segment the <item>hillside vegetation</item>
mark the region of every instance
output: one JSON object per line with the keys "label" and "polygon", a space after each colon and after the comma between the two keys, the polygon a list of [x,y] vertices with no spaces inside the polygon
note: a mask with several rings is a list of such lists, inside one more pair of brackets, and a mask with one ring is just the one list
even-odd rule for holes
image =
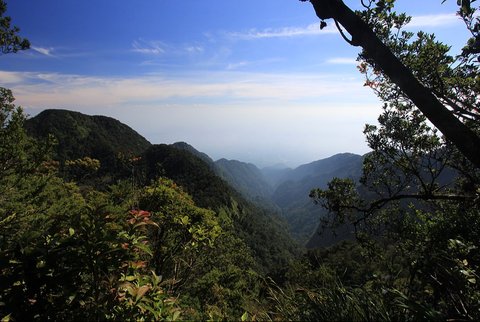
{"label": "hillside vegetation", "polygon": [[[262,170],[236,160],[214,160],[186,143],[152,144],[127,126],[114,119],[61,110],[46,110],[30,120],[16,103],[11,90],[0,87],[0,317],[2,321],[160,321],[168,320],[277,321],[480,321],[480,105],[480,20],[473,0],[458,1],[458,13],[472,37],[458,55],[450,56],[451,47],[438,42],[433,35],[422,32],[415,34],[404,28],[411,18],[393,11],[395,1],[360,1],[365,10],[354,13],[340,1],[311,1],[323,29],[332,17],[351,33],[350,45],[363,45],[358,68],[383,104],[377,125],[365,125],[364,134],[371,151],[363,156],[346,153],[291,169],[271,168]],[[19,29],[11,26],[4,1],[0,0],[0,53],[5,54],[27,49],[31,43],[17,35]],[[289,236],[288,229],[294,237],[312,249],[304,249]]]}

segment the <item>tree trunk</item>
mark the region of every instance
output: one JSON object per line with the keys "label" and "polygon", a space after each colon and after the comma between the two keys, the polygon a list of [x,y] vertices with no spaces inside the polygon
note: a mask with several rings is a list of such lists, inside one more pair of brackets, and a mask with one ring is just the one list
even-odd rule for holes
{"label": "tree trunk", "polygon": [[428,119],[434,126],[440,130],[447,140],[453,143],[465,157],[471,161],[478,168],[480,168],[480,138],[462,122],[434,96],[432,92],[420,83],[411,72],[390,50],[376,35],[366,23],[340,0],[310,0],[318,17],[322,20],[332,18],[342,25],[352,36],[352,44],[356,46],[361,46],[369,57],[373,59],[382,70],[404,93]]}

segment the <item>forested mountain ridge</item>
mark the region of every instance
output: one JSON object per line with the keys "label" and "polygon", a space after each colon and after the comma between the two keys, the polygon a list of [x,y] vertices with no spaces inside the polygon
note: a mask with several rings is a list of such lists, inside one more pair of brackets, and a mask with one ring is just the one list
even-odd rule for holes
{"label": "forested mountain ridge", "polygon": [[306,244],[311,248],[318,246],[329,246],[346,238],[352,238],[351,233],[346,232],[335,237],[328,233],[318,236],[317,232],[320,219],[325,215],[325,211],[313,203],[309,196],[310,191],[315,188],[325,188],[328,182],[335,177],[358,179],[361,174],[363,156],[350,153],[340,153],[333,156],[301,165],[293,169],[282,167],[272,167],[260,169],[253,164],[235,160],[221,159],[214,161],[204,153],[200,152],[187,143],[181,142],[171,146],[191,152],[208,163],[215,173],[227,182],[247,199],[282,215],[290,233],[300,244]]}
{"label": "forested mountain ridge", "polygon": [[[250,203],[217,174],[220,170],[210,157],[184,142],[180,142],[169,145],[165,144],[151,144],[131,128],[112,118],[100,116],[91,116],[76,112],[61,110],[47,110],[26,121],[26,128],[31,135],[40,139],[44,138],[50,134],[56,139],[55,156],[60,162],[68,162],[71,158],[80,159],[87,157],[99,159],[100,165],[107,164],[104,172],[98,171],[97,176],[109,175],[107,180],[129,179],[133,171],[137,185],[145,186],[159,177],[167,177],[183,188],[193,199],[198,206],[216,211],[224,222],[230,222],[234,225],[235,233],[239,235],[252,250],[261,270],[271,272],[285,264],[292,255],[297,252],[279,218],[272,212]],[[135,163],[125,157],[136,158]],[[124,153],[126,157],[118,155]]]}
{"label": "forested mountain ridge", "polygon": [[318,187],[325,187],[327,182],[334,177],[357,177],[361,174],[362,156],[349,153],[337,154],[331,157],[323,159],[302,165],[285,174],[280,181],[272,196],[273,200],[281,207],[287,207],[293,203],[303,200],[308,199],[308,195],[311,189]]}
{"label": "forested mountain ridge", "polygon": [[45,137],[49,134],[55,135],[59,145],[57,150],[61,154],[57,157],[74,159],[89,154],[93,157],[104,150],[108,150],[114,152],[128,153],[136,155],[141,153],[152,144],[133,129],[117,120],[110,117],[99,115],[90,116],[79,112],[67,110],[53,109],[48,109],[43,111],[34,117],[27,119],[25,126],[28,133],[33,136],[38,137]]}
{"label": "forested mountain ridge", "polygon": [[[217,210],[221,208],[232,209],[232,195],[236,205],[243,205],[240,209],[248,209],[246,217],[251,216],[254,211],[262,214],[258,218],[250,219],[250,226],[267,227],[266,221],[270,221],[280,233],[272,232],[266,235],[275,236],[286,235],[286,228],[298,242],[305,244],[315,233],[320,219],[324,215],[324,211],[313,203],[308,196],[311,189],[325,187],[327,182],[335,177],[345,177],[358,178],[361,168],[362,157],[351,153],[344,153],[299,166],[294,169],[281,169],[282,176],[277,178],[276,189],[268,183],[268,169],[258,169],[255,165],[235,160],[222,159],[214,161],[207,155],[185,142],[179,142],[169,145],[163,144],[153,145],[131,128],[112,118],[101,116],[90,116],[78,112],[63,110],[46,110],[36,116],[27,120],[26,129],[34,137],[45,138],[51,133],[57,141],[55,148],[55,158],[62,162],[89,157],[100,160],[100,168],[96,176],[100,175],[103,182],[129,177],[133,169],[129,159],[140,156],[141,161],[137,163],[135,171],[143,186],[160,175],[166,176],[185,188],[199,206]],[[321,245],[329,245],[338,239],[322,238]],[[285,249],[289,249],[287,240],[271,243],[278,245],[283,244]],[[265,242],[252,243],[251,246],[265,245]],[[270,261],[269,256],[263,257],[264,264]],[[318,242],[310,242],[309,246],[318,245]],[[244,199],[254,202],[255,207]],[[273,213],[281,214],[282,220]],[[315,235],[314,240],[318,241],[319,237]],[[255,223],[258,219],[264,223]],[[94,176],[91,172],[88,177]]]}
{"label": "forested mountain ridge", "polygon": [[[331,157],[312,162],[308,164],[302,165],[288,172],[277,185],[272,197],[273,202],[281,207],[283,215],[287,222],[290,230],[292,234],[296,239],[305,244],[315,234],[321,218],[325,215],[325,210],[313,203],[309,196],[311,190],[315,188],[326,187],[328,182],[335,177],[357,179],[361,176],[363,157],[359,155],[348,153],[341,153]],[[329,238],[332,236],[324,240],[323,246],[329,246],[342,239]]]}
{"label": "forested mountain ridge", "polygon": [[312,177],[317,176],[328,173],[333,173],[337,171],[342,168],[346,168],[354,164],[356,164],[351,167],[356,167],[360,156],[356,154],[350,153],[339,153],[332,156],[301,165],[284,174],[280,180],[281,182],[294,181],[300,181],[307,177]]}
{"label": "forested mountain ridge", "polygon": [[[12,90],[0,86],[0,286],[0,321],[172,321],[176,320],[307,321],[480,321],[480,135],[479,77],[480,73],[480,21],[474,0],[457,1],[457,14],[463,21],[470,37],[458,55],[451,57],[452,46],[442,44],[431,34],[403,29],[412,18],[394,11],[394,1],[361,1],[364,10],[354,12],[341,1],[311,1],[324,29],[331,17],[352,36],[347,42],[364,49],[358,57],[358,68],[383,104],[377,125],[365,125],[364,133],[371,152],[363,157],[360,179],[355,167],[347,166],[301,177],[298,182],[306,182],[330,174],[348,176],[332,178],[325,186],[311,190],[309,196],[314,204],[327,210],[320,227],[334,231],[345,226],[354,228],[355,239],[308,251],[299,256],[291,256],[290,247],[279,226],[270,224],[276,218],[254,207],[215,174],[211,161],[187,146],[152,145],[135,154],[113,148],[95,158],[89,149],[75,156],[70,142],[57,133],[56,152],[52,140],[28,135],[25,130],[26,117],[21,107],[16,106]],[[4,0],[0,0],[0,55],[27,49],[31,43],[17,35],[20,29],[11,26]],[[89,137],[86,128],[79,125],[77,135]],[[83,143],[92,147],[92,137]],[[36,48],[47,55],[50,49]]]}
{"label": "forested mountain ridge", "polygon": [[69,160],[79,159],[88,156],[99,160],[101,164],[102,170],[108,171],[109,168],[115,168],[119,158],[130,158],[138,155],[145,151],[151,144],[142,136],[128,126],[111,117],[101,116],[91,116],[68,110],[50,109],[43,111],[34,117],[27,119],[25,126],[28,134],[39,139],[46,139],[49,135],[53,135],[57,143],[54,150],[56,159],[62,162]]}
{"label": "forested mountain ridge", "polygon": [[214,163],[214,162],[208,155],[204,153],[199,151],[189,144],[185,142],[178,142],[171,144],[171,146],[181,150],[185,150],[189,152],[198,157],[208,164],[210,165]]}
{"label": "forested mountain ridge", "polygon": [[[262,265],[264,269],[271,270],[286,265],[289,256],[296,253],[295,246],[289,238],[287,232],[275,214],[249,202],[217,175],[203,159],[184,149],[179,149],[174,145],[159,144],[151,146],[142,156],[142,163],[145,167],[147,181],[160,174],[170,178],[183,187],[193,198],[199,206],[212,209],[220,213],[227,212],[227,217],[223,220],[233,220],[236,231],[254,251],[255,257]],[[282,265],[278,260],[284,261]]]}
{"label": "forested mountain ridge", "polygon": [[274,189],[267,183],[262,173],[254,164],[242,162],[237,160],[229,160],[222,158],[215,162],[219,175],[229,182],[241,192],[248,197],[253,198],[251,199],[259,198],[267,200],[270,199]]}

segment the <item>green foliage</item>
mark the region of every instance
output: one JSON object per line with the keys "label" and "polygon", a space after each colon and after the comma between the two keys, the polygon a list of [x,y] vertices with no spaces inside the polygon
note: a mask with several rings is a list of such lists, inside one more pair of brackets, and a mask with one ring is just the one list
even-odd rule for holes
{"label": "green foliage", "polygon": [[172,280],[172,287],[177,283],[178,273],[184,279],[188,279],[187,275],[192,271],[191,263],[195,258],[195,254],[200,251],[202,246],[212,246],[221,232],[221,228],[216,219],[214,212],[196,206],[190,196],[185,193],[173,182],[167,179],[161,179],[155,184],[144,188],[139,198],[139,208],[149,210],[152,214],[152,220],[159,227],[159,231],[151,235],[154,250],[153,259],[156,273]]}
{"label": "green foliage", "polygon": [[18,32],[21,30],[15,26],[11,27],[11,18],[5,15],[7,8],[5,1],[1,0],[0,3],[0,52],[3,54],[14,53],[20,50],[25,50],[30,47],[30,43],[27,39],[19,37]]}
{"label": "green foliage", "polygon": [[67,178],[71,178],[77,182],[83,181],[83,180],[96,174],[96,173],[100,168],[100,161],[89,157],[84,157],[84,158],[73,160],[66,160],[64,165],[65,167],[65,174]]}
{"label": "green foliage", "polygon": [[[480,84],[479,72],[480,64],[478,47],[480,43],[480,20],[475,15],[477,8],[473,7],[469,1],[460,1],[458,14],[465,22],[466,28],[472,35],[467,44],[459,55],[453,57],[450,53],[450,46],[436,40],[435,35],[422,32],[413,33],[403,29],[411,20],[404,14],[399,14],[393,11],[393,6],[383,7],[378,7],[374,10],[366,10],[360,13],[363,19],[370,25],[377,35],[424,86],[428,89],[461,120],[478,131],[478,127],[470,120],[478,120],[479,107],[480,101],[478,95]],[[411,104],[403,92],[398,89],[396,85],[381,72],[375,61],[369,58],[367,53],[363,52],[359,57],[360,64],[359,69],[366,77],[366,85],[371,87],[382,100],[389,103],[401,100],[404,103]]]}
{"label": "green foliage", "polygon": [[[2,139],[0,142],[0,180],[5,180],[10,176],[21,173],[30,173],[44,161],[44,156],[48,151],[48,146],[44,146],[37,144],[25,134],[23,127],[25,119],[22,109],[14,104],[14,98],[11,91],[8,89],[0,87],[0,135]],[[0,189],[7,189],[8,185],[4,183]]]}
{"label": "green foliage", "polygon": [[192,312],[187,316],[195,320],[224,320],[238,317],[250,306],[252,301],[260,297],[260,289],[261,277],[256,269],[257,264],[245,242],[230,232],[226,232],[217,238],[214,247],[207,249],[198,260],[198,264],[195,268],[195,278],[190,279],[189,283],[185,284],[183,288],[185,296],[181,301],[190,307],[198,307],[197,312]]}
{"label": "green foliage", "polygon": [[[64,163],[68,160],[80,160],[86,157],[100,161],[101,166],[98,170],[98,175],[102,177],[103,185],[115,182],[116,179],[122,179],[130,176],[131,165],[130,160],[139,155],[150,146],[149,142],[129,127],[114,119],[102,116],[90,116],[77,112],[62,110],[45,110],[33,118],[26,120],[25,125],[28,134],[40,140],[52,135],[57,141],[54,151],[54,159],[60,161],[62,171],[64,167]],[[71,169],[66,168],[65,176],[71,180]],[[100,186],[100,181],[95,184]],[[79,179],[74,174],[74,178]]]}
{"label": "green foliage", "polygon": [[120,282],[116,290],[116,302],[111,312],[106,314],[107,318],[116,320],[120,319],[125,320],[139,321],[162,320],[177,320],[181,315],[181,309],[177,304],[177,300],[167,292],[161,276],[156,275],[148,263],[152,260],[154,251],[146,235],[148,235],[150,228],[156,230],[160,228],[155,222],[151,220],[151,212],[135,210],[130,212],[130,216],[127,220],[129,225],[129,229],[118,234],[121,248],[126,251],[129,255],[122,264],[120,277],[118,281]]}
{"label": "green foliage", "polygon": [[139,171],[144,171],[146,180],[153,180],[161,176],[168,177],[181,186],[192,198],[197,205],[216,211],[219,215],[220,224],[244,240],[254,255],[256,260],[260,265],[259,269],[266,273],[278,274],[278,270],[285,266],[296,251],[286,231],[272,213],[248,202],[216,175],[211,168],[205,161],[189,152],[163,144],[161,145],[154,145],[143,154]]}
{"label": "green foliage", "polygon": [[[89,117],[79,113],[63,111],[45,111],[27,121],[21,109],[15,105],[11,91],[0,87],[0,286],[0,317],[2,321],[67,320],[97,321],[110,320],[141,321],[191,319],[250,319],[246,311],[259,305],[257,298],[261,298],[261,274],[275,271],[277,277],[283,276],[274,268],[287,265],[294,248],[266,210],[256,208],[244,200],[212,172],[208,165],[187,151],[164,147],[153,148],[137,157],[151,145],[127,126],[106,117]],[[10,29],[10,18],[1,18],[2,52],[13,52],[28,47],[28,43],[16,36],[17,28]],[[5,13],[5,4],[0,0],[0,16]],[[165,173],[176,181],[164,178]]]}
{"label": "green foliage", "polygon": [[[347,224],[355,230],[364,262],[352,259],[350,250],[346,261],[342,260],[344,252],[340,249],[334,251],[335,262],[328,261],[331,255],[322,253],[320,263],[309,268],[316,273],[323,273],[327,267],[331,272],[317,279],[331,281],[331,275],[338,277],[337,286],[331,285],[325,289],[316,287],[307,276],[303,279],[297,276],[297,284],[306,286],[308,303],[314,303],[323,309],[309,311],[317,319],[352,320],[476,320],[480,318],[478,277],[479,205],[480,172],[432,127],[410,101],[390,79],[386,77],[367,53],[361,53],[359,70],[366,75],[366,82],[385,103],[377,125],[367,125],[364,132],[372,152],[365,157],[362,176],[358,182],[337,178],[330,182],[327,189],[315,189],[311,194],[315,201],[330,210],[330,216],[325,218],[325,226],[334,227]],[[393,12],[393,2],[371,1],[367,11],[360,13],[377,34],[424,85],[464,123],[478,133],[478,52],[465,50],[457,57],[449,56],[449,47],[437,41],[434,36],[421,32],[415,34],[401,30],[410,18]],[[460,2],[460,15],[473,22],[471,2]],[[300,301],[292,292],[278,298],[288,302],[288,297]],[[349,274],[352,263],[357,263],[356,276]],[[467,24],[475,38],[478,33],[473,24]],[[334,309],[322,308],[322,303],[327,303]],[[338,269],[339,262],[345,273]]]}

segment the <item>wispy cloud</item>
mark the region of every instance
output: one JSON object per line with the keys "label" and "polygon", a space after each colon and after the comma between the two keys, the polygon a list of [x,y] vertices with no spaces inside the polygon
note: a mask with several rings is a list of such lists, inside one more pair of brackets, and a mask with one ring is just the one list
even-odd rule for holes
{"label": "wispy cloud", "polygon": [[273,38],[296,37],[301,36],[316,35],[336,33],[336,29],[331,25],[330,25],[322,30],[320,30],[319,23],[315,23],[302,27],[292,27],[270,28],[260,30],[256,29],[251,29],[247,31],[241,32],[232,32],[227,35],[233,38],[249,40],[256,39]]}
{"label": "wispy cloud", "polygon": [[36,52],[46,56],[52,57],[54,56],[53,54],[54,48],[49,47],[49,48],[35,46],[31,46],[31,50],[32,49]]}
{"label": "wispy cloud", "polygon": [[185,46],[185,51],[189,53],[201,53],[205,50],[203,46],[197,45],[189,45]]}
{"label": "wispy cloud", "polygon": [[115,107],[143,105],[158,106],[172,103],[181,104],[222,104],[226,102],[249,102],[254,105],[269,102],[277,104],[282,104],[289,101],[303,101],[310,100],[317,101],[338,99],[338,97],[364,97],[366,92],[362,85],[363,81],[358,78],[349,78],[339,75],[285,74],[273,74],[230,72],[201,72],[184,75],[168,77],[163,75],[147,75],[129,78],[99,77],[76,75],[49,73],[34,73],[12,73],[6,74],[12,81],[11,86],[20,104],[32,108],[87,107],[92,108],[96,106]]}
{"label": "wispy cloud", "polygon": [[453,13],[445,14],[424,15],[414,16],[411,21],[408,25],[408,27],[449,27],[453,25],[461,22],[460,17]]}
{"label": "wispy cloud", "polygon": [[150,55],[158,55],[163,54],[167,51],[165,49],[166,45],[162,42],[158,41],[147,41],[140,39],[141,40],[136,40],[132,42],[132,51],[143,54]]}
{"label": "wispy cloud", "polygon": [[[166,75],[156,74],[131,77],[99,77],[69,74],[24,72],[0,72],[0,77],[7,76],[18,103],[33,115],[46,108],[70,109],[86,113],[112,116],[133,127],[154,143],[185,141],[210,154],[215,152],[217,156],[228,157],[228,150],[235,146],[235,152],[285,150],[287,155],[297,160],[307,147],[311,154],[302,156],[305,162],[311,160],[321,152],[326,156],[343,151],[362,153],[367,151],[361,131],[365,123],[374,121],[379,109],[374,107],[379,105],[369,89],[363,86],[363,79],[338,74],[262,73],[231,72],[191,72],[187,75]],[[255,152],[252,161],[258,161],[259,154]]]}
{"label": "wispy cloud", "polygon": [[180,45],[169,43],[159,40],[151,40],[147,41],[142,39],[132,41],[132,51],[138,53],[145,55],[153,56],[166,55],[182,55],[189,54],[187,55],[203,53],[205,49],[203,45],[194,43],[195,44],[180,44]]}
{"label": "wispy cloud", "polygon": [[241,62],[232,63],[228,64],[226,68],[228,70],[233,70],[244,67],[250,65],[250,63],[246,61],[239,61]]}
{"label": "wispy cloud", "polygon": [[[305,36],[333,34],[338,32],[333,23],[329,23],[327,27],[321,30],[318,22],[301,27],[297,26],[260,29],[254,29],[238,32],[230,32],[226,34],[230,37],[238,39],[249,40],[271,38],[281,38]],[[460,22],[460,18],[454,13],[450,13],[448,14],[439,14],[414,16],[408,26],[411,27],[448,27]]]}
{"label": "wispy cloud", "polygon": [[332,64],[351,65],[355,65],[359,63],[355,60],[357,59],[341,57],[338,57],[336,58],[327,59],[326,62],[328,64]]}
{"label": "wispy cloud", "polygon": [[10,86],[15,84],[22,83],[25,79],[23,73],[15,72],[4,71],[0,71],[0,78],[2,81],[2,85]]}

